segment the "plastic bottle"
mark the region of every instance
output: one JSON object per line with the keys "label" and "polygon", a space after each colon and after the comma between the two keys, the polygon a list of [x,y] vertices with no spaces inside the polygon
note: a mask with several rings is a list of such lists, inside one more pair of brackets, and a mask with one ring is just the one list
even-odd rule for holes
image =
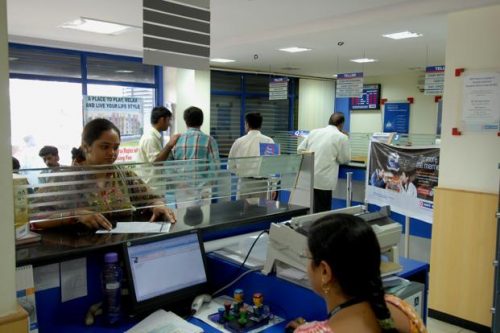
{"label": "plastic bottle", "polygon": [[115,324],[120,320],[121,314],[121,293],[122,271],[118,263],[118,254],[115,252],[106,253],[104,260],[105,264],[102,275],[104,299],[104,311],[108,324]]}

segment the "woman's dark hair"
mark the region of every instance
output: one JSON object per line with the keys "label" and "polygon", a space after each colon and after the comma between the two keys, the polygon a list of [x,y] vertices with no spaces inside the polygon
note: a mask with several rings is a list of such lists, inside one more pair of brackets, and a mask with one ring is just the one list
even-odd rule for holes
{"label": "woman's dark hair", "polygon": [[342,291],[346,296],[363,299],[369,302],[382,328],[382,332],[398,332],[393,328],[387,328],[387,324],[391,319],[390,313],[385,302],[380,272],[381,255],[378,241],[372,227],[359,217],[346,214],[333,214],[324,217],[314,222],[309,231],[308,238],[308,247],[312,257],[313,264],[317,266],[323,260],[331,267],[332,272]]}
{"label": "woman's dark hair", "polygon": [[120,130],[110,121],[106,119],[100,118],[96,118],[87,123],[84,128],[82,134],[82,143],[85,143],[90,146],[95,141],[100,137],[103,132],[110,130],[114,130],[120,138]]}
{"label": "woman's dark hair", "polygon": [[84,152],[82,148],[80,147],[77,148],[73,147],[71,151],[72,159],[74,161],[78,163],[80,163],[86,160]]}
{"label": "woman's dark hair", "polygon": [[193,128],[201,127],[203,123],[204,117],[202,110],[197,107],[191,106],[185,110],[183,115],[185,122],[188,127],[195,127]]}

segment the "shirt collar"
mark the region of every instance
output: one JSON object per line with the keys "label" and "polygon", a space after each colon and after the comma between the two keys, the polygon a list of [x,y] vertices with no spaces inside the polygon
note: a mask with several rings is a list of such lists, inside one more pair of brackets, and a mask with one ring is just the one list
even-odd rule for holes
{"label": "shirt collar", "polygon": [[152,127],[151,128],[151,133],[157,138],[161,138],[161,134],[156,128]]}
{"label": "shirt collar", "polygon": [[256,135],[260,134],[260,130],[249,130],[247,133],[247,135]]}
{"label": "shirt collar", "polygon": [[188,133],[190,131],[195,131],[199,132],[202,130],[198,128],[188,127],[187,129]]}

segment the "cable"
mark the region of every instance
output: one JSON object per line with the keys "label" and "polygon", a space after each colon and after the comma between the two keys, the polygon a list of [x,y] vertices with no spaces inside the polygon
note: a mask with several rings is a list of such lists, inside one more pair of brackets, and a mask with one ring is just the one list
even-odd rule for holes
{"label": "cable", "polygon": [[242,278],[250,273],[261,270],[262,268],[263,267],[259,267],[257,268],[251,269],[243,273],[235,279],[212,294],[212,297],[216,296],[217,294],[223,291],[231,286]]}
{"label": "cable", "polygon": [[[252,272],[262,270],[262,266],[257,268],[251,269],[245,272],[239,276],[233,278],[229,280],[230,282],[212,294],[212,297],[231,286],[238,281],[243,277],[248,274]],[[269,233],[269,229],[266,229],[259,233],[259,234],[253,242],[248,251],[243,261],[240,266],[236,269],[236,273],[237,273],[242,269],[243,269],[253,249],[257,242],[264,233]]]}

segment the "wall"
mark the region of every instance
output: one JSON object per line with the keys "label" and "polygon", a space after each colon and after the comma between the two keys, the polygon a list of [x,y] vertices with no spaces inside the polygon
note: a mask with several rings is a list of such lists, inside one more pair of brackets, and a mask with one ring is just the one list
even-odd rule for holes
{"label": "wall", "polygon": [[[384,76],[373,76],[365,77],[364,84],[375,83],[380,83],[382,87],[382,98],[386,98],[388,102],[395,101],[406,101],[408,97],[414,97],[414,103],[410,108],[410,133],[427,134],[435,134],[437,123],[437,105],[434,101],[434,96],[427,96],[418,90],[417,86],[419,73],[405,73],[407,74]],[[380,111],[351,111],[351,121],[350,132],[367,133],[378,132],[382,131],[382,116],[383,106]]]}
{"label": "wall", "polygon": [[460,127],[463,77],[455,77],[454,72],[455,68],[474,70],[485,68],[493,68],[500,69],[500,45],[497,37],[491,38],[500,28],[500,5],[488,7],[449,14],[448,20],[448,35],[446,51],[446,64],[440,163],[439,187],[436,192],[431,257],[430,288],[429,307],[440,312],[486,326],[491,326],[491,311],[493,292],[493,268],[492,263],[495,253],[495,238],[497,226],[495,216],[498,205],[500,146],[500,138],[494,132],[489,134],[464,132],[462,136],[451,136],[452,127]]}
{"label": "wall", "polygon": [[13,193],[11,151],[11,140],[10,119],[9,92],[8,48],[7,29],[6,6],[6,0],[0,0],[0,111],[0,150],[0,154],[3,158],[0,159],[0,195],[0,209],[2,213],[2,220],[0,224],[0,274],[1,278],[0,289],[0,317],[16,312],[15,283],[15,255],[14,232],[13,199]]}
{"label": "wall", "polygon": [[446,52],[445,93],[443,102],[442,139],[439,186],[443,187],[493,193],[497,193],[499,186],[500,138],[494,133],[485,134],[464,132],[462,136],[451,136],[452,127],[461,127],[460,120],[462,115],[461,108],[463,78],[454,76],[454,68],[465,68],[471,70],[494,68],[500,71],[500,44],[497,37],[493,38],[485,38],[500,30],[500,6],[488,7],[490,8],[477,10],[449,16],[449,33]]}
{"label": "wall", "polygon": [[197,71],[193,70],[168,67],[164,67],[164,99],[165,103],[170,102],[175,104],[173,130],[174,133],[185,133],[186,127],[183,117],[183,111],[190,106],[196,106],[203,110],[204,116],[204,122],[201,130],[208,134],[210,130],[210,71]]}
{"label": "wall", "polygon": [[334,112],[335,84],[334,80],[299,79],[299,85],[298,128],[302,130],[311,130],[317,128],[325,127],[328,123],[329,116]]}

